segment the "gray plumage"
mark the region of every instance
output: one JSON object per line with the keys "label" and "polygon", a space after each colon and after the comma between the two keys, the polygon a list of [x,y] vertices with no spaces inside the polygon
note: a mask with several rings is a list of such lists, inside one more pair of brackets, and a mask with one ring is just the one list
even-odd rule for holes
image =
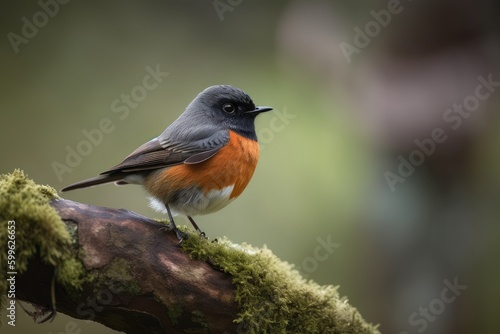
{"label": "gray plumage", "polygon": [[[254,121],[257,114],[272,109],[268,107],[256,107],[250,97],[240,89],[227,85],[218,85],[209,87],[203,91],[191,102],[180,116],[157,137],[139,147],[129,155],[119,164],[103,172],[99,176],[75,183],[62,189],[64,191],[87,187],[110,182],[115,182],[119,184],[136,183],[141,184],[145,176],[155,170],[184,163],[193,164],[200,163],[215,155],[229,141],[229,129],[252,140],[256,140]],[[228,105],[234,106],[234,112],[228,112]]]}

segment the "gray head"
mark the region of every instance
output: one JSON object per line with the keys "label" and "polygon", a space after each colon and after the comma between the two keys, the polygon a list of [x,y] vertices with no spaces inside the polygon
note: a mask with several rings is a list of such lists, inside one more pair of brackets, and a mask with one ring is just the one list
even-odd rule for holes
{"label": "gray head", "polygon": [[256,136],[254,124],[255,117],[262,112],[273,110],[269,107],[256,107],[251,98],[243,90],[227,85],[216,85],[207,88],[198,95],[187,107],[183,114],[173,123],[165,131],[161,136],[176,137],[189,137],[193,140],[205,137],[207,134],[222,130],[232,130],[237,133],[251,139],[256,140]]}

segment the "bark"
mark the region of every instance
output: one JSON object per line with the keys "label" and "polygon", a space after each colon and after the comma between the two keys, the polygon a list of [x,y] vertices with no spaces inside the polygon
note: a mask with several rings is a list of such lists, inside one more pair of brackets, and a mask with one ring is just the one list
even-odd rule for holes
{"label": "bark", "polygon": [[[269,249],[235,244],[225,239],[214,243],[195,235],[180,244],[175,233],[162,224],[132,212],[88,205],[59,198],[54,188],[36,184],[17,168],[13,173],[0,175],[0,248],[5,249],[16,241],[11,257],[15,254],[15,264],[8,264],[9,254],[0,252],[0,266],[14,271],[15,284],[7,280],[7,272],[0,271],[0,296],[9,296],[9,304],[17,299],[30,302],[35,305],[34,320],[46,319],[47,310],[54,309],[75,318],[95,321],[116,330],[128,333],[312,333],[378,334],[377,327],[366,322],[355,308],[339,295],[336,287],[330,285],[322,286],[312,281],[306,281],[292,265],[276,257]],[[8,293],[15,288],[15,296]],[[0,304],[6,300],[0,297]]]}
{"label": "bark", "polygon": [[[133,212],[93,206],[58,198],[51,202],[69,228],[76,231],[74,242],[88,275],[94,278],[83,285],[83,291],[67,291],[57,283],[55,287],[55,296],[57,311],[79,319],[90,319],[114,329],[128,333],[235,333],[238,325],[233,322],[237,313],[237,305],[234,300],[235,292],[231,276],[221,272],[202,261],[190,259],[188,255],[182,251],[175,233],[161,224]],[[51,306],[50,286],[55,269],[37,259],[30,261],[28,270],[18,277],[18,292],[20,299],[39,305]]]}

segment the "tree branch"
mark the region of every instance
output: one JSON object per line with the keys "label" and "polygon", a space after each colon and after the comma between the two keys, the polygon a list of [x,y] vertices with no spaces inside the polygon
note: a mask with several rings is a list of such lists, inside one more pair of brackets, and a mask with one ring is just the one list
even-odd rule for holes
{"label": "tree branch", "polygon": [[[58,310],[75,318],[94,320],[114,329],[131,333],[164,333],[203,332],[206,327],[213,333],[236,332],[236,324],[232,322],[236,318],[237,306],[234,300],[234,287],[231,282],[231,277],[210,267],[206,262],[190,259],[188,254],[182,251],[175,233],[166,230],[165,226],[132,212],[92,206],[61,199],[50,202],[67,225],[77,224],[78,243],[82,253],[81,259],[87,271],[94,279],[84,284],[83,293],[75,300],[59,286],[56,297]],[[44,303],[34,302],[43,305],[49,305],[49,296],[47,288],[38,290],[24,289],[20,284],[20,291],[29,291],[21,298],[33,302],[30,291],[38,291],[45,295]],[[53,273],[53,269],[45,265],[45,285]],[[36,284],[29,273],[25,275],[32,279],[22,280],[28,284]],[[203,317],[196,317],[197,312],[203,311]]]}
{"label": "tree branch", "polygon": [[[79,319],[91,319],[114,329],[128,333],[274,333],[278,332],[301,333],[378,333],[377,328],[364,321],[356,310],[339,297],[336,288],[307,282],[288,264],[278,259],[268,250],[233,244],[226,240],[211,242],[191,232],[191,236],[180,245],[174,232],[167,230],[164,225],[132,212],[88,205],[59,198],[53,189],[35,184],[19,170],[0,177],[0,231],[5,231],[7,220],[14,220],[16,225],[17,264],[16,298],[47,308],[52,306],[51,283],[57,277],[54,291],[57,311]],[[5,276],[0,271],[0,294],[6,296]],[[7,240],[0,232],[0,247],[6,249]],[[0,264],[5,268],[6,257],[0,254]]]}

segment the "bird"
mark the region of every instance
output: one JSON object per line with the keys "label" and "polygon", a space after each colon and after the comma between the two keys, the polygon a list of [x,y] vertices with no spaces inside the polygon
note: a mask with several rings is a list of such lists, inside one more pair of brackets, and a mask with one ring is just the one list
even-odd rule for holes
{"label": "bird", "polygon": [[140,146],[127,156],[122,162],[92,178],[66,186],[61,192],[113,182],[117,185],[133,184],[142,186],[149,195],[150,205],[153,209],[167,214],[170,224],[180,241],[187,235],[179,231],[172,216],[180,214],[185,215],[199,234],[205,236],[192,217],[215,212],[225,207],[240,195],[248,184],[254,173],[259,157],[259,148],[254,120],[260,114],[274,109],[267,106],[256,106],[248,94],[238,88],[228,85],[215,85],[207,88],[197,95],[188,105],[182,114],[158,136]]}

